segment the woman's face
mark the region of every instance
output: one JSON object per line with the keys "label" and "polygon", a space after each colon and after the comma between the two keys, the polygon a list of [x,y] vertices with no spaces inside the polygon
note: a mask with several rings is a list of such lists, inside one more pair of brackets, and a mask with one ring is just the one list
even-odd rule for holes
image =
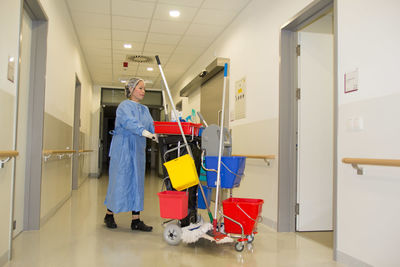
{"label": "woman's face", "polygon": [[143,81],[139,81],[135,88],[134,88],[132,92],[131,97],[130,99],[136,102],[140,102],[144,98],[145,94],[145,85]]}

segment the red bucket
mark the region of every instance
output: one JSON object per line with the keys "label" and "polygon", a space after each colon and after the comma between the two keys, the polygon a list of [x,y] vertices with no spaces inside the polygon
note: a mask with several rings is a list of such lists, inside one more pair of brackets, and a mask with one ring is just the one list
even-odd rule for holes
{"label": "red bucket", "polygon": [[[257,226],[258,221],[262,210],[262,204],[265,202],[261,199],[235,198],[229,198],[223,201],[223,211],[226,216],[232,219],[241,224],[244,230],[244,235],[249,235],[253,233]],[[238,234],[242,234],[241,227],[236,223],[224,217],[224,225],[226,233]]]}
{"label": "red bucket", "polygon": [[159,199],[160,211],[160,215],[162,218],[173,219],[181,219],[185,218],[188,214],[188,197],[185,191],[164,191],[158,193]]}

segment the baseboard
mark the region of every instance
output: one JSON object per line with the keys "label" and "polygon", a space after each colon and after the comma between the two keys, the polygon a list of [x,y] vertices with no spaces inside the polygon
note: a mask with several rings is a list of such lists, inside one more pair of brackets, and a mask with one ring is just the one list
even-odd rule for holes
{"label": "baseboard", "polygon": [[88,177],[91,178],[98,178],[102,175],[99,173],[89,173]]}
{"label": "baseboard", "polygon": [[40,219],[40,225],[44,225],[61,207],[65,204],[65,202],[69,200],[72,194],[72,192],[71,192],[63,199],[53,208],[44,216]]}
{"label": "baseboard", "polygon": [[5,265],[8,261],[8,255],[9,251],[7,250],[4,254],[0,256],[0,266],[1,266]]}
{"label": "baseboard", "polygon": [[334,254],[334,260],[335,260],[340,263],[342,263],[349,266],[356,267],[373,267],[373,265],[368,264],[347,254],[337,250]]}
{"label": "baseboard", "polygon": [[264,216],[263,215],[261,223],[267,226],[273,228],[276,232],[277,230],[277,222],[274,221]]}

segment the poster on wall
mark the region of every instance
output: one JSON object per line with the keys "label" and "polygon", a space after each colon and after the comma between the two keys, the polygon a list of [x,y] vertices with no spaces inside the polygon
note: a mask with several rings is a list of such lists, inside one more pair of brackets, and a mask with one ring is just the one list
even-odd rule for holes
{"label": "poster on wall", "polygon": [[234,106],[235,110],[234,115],[234,119],[241,119],[246,117],[246,79],[244,76],[243,78],[235,82],[235,104]]}

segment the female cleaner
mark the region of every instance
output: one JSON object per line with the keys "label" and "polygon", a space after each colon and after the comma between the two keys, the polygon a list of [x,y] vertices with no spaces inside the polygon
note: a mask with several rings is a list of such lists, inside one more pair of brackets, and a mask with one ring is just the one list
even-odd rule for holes
{"label": "female cleaner", "polygon": [[157,136],[154,132],[153,120],[147,107],[139,103],[145,97],[145,85],[143,79],[133,78],[128,81],[125,88],[125,92],[128,99],[120,103],[117,109],[116,114],[115,127],[109,154],[110,158],[109,179],[108,189],[105,201],[107,209],[104,221],[108,228],[117,228],[114,218],[113,213],[126,212],[132,212],[132,217],[131,230],[152,231],[152,226],[148,226],[144,222],[140,220],[140,213],[143,209],[144,193],[145,159],[146,137],[158,142]]}

